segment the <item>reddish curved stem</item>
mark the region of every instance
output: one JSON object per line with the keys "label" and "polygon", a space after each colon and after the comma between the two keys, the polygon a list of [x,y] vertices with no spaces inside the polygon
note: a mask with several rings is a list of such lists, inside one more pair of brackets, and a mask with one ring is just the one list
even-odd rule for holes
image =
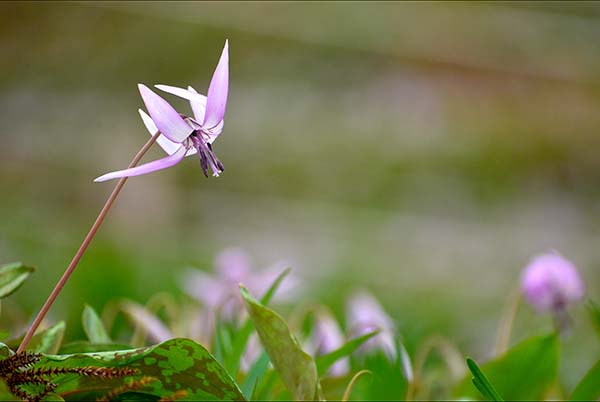
{"label": "reddish curved stem", "polygon": [[[95,235],[105,218],[128,178],[123,176],[119,181],[105,203],[94,223],[65,271],[40,310],[26,334],[17,351],[17,353],[23,352],[28,345],[39,326],[47,314],[55,300],[70,277]],[[156,133],[151,137],[135,156],[127,168],[131,168],[136,166],[147,151],[154,143],[160,134]]]}

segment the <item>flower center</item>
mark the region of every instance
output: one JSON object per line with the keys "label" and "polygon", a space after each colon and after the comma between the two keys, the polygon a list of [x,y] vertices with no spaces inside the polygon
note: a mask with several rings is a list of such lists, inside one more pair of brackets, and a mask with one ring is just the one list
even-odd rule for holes
{"label": "flower center", "polygon": [[209,131],[213,128],[207,129],[203,128],[197,121],[190,117],[182,114],[179,114],[194,131],[189,137],[194,147],[197,151],[200,161],[201,167],[205,176],[208,177],[208,166],[213,171],[213,176],[217,177],[224,171],[224,167],[215,154],[210,143],[205,140],[205,138],[210,139],[210,135]]}
{"label": "flower center", "polygon": [[208,177],[208,166],[212,170],[213,176],[218,177],[220,173],[224,171],[224,167],[215,154],[210,143],[206,142],[203,136],[204,135],[208,136],[201,130],[195,130],[190,137],[192,144],[197,151],[200,161],[201,167],[205,176]]}

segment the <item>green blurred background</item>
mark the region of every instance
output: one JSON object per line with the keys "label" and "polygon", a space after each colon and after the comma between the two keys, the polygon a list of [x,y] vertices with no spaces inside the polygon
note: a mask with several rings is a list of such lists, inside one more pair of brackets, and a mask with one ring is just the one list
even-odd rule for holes
{"label": "green blurred background", "polygon": [[[552,2],[517,3],[381,2],[286,3],[282,2],[172,3],[149,2],[19,3],[0,3],[0,261],[20,260],[39,267],[31,280],[6,303],[29,318],[36,312],[75,251],[114,183],[93,184],[94,176],[125,167],[148,136],[135,110],[143,106],[135,84],[192,85],[204,93],[226,37],[230,40],[230,90],[225,129],[214,148],[227,169],[222,177],[205,179],[194,157],[169,170],[131,180],[51,313],[52,320],[69,317],[70,338],[80,335],[78,319],[85,301],[99,309],[109,300],[127,296],[144,303],[152,294],[164,290],[179,294],[181,274],[186,267],[211,268],[214,255],[225,246],[246,248],[259,268],[286,260],[309,286],[306,297],[331,304],[340,313],[347,293],[359,286],[374,291],[397,322],[410,350],[431,333],[448,335],[469,355],[489,357],[501,311],[523,267],[533,255],[555,248],[578,265],[593,299],[599,298],[600,234],[600,3]],[[565,383],[573,383],[600,353],[580,307],[574,311],[577,328],[564,344]],[[550,328],[550,320],[523,307],[516,324],[514,339]],[[186,103],[167,97],[185,111]],[[148,159],[162,155],[154,149]]]}

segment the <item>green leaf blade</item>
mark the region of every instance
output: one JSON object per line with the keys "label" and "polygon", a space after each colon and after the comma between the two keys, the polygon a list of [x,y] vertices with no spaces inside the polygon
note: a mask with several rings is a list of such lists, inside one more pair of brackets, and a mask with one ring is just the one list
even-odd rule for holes
{"label": "green leaf blade", "polygon": [[318,386],[318,378],[316,365],[311,356],[304,352],[291,332],[283,318],[273,311],[260,303],[241,285],[241,293],[246,305],[249,314],[257,330],[260,339],[273,365],[280,375],[284,383],[290,392],[294,400],[314,400],[317,394]]}
{"label": "green leaf blade", "polygon": [[484,397],[493,401],[503,401],[503,399],[489,381],[485,375],[477,365],[471,358],[466,358],[467,365],[473,376],[472,381],[476,388],[481,392]]}
{"label": "green leaf blade", "polygon": [[15,292],[25,281],[31,273],[35,271],[34,267],[26,266],[19,262],[16,263],[7,264],[0,267],[0,299],[4,298]]}
{"label": "green leaf blade", "polygon": [[[514,346],[504,354],[482,365],[481,369],[485,372],[489,382],[493,384],[498,393],[507,400],[541,400],[548,388],[553,384],[557,377],[559,349],[559,340],[556,334],[538,336],[527,339]],[[478,391],[471,382],[471,376],[467,376],[456,387],[454,394],[459,397],[482,398]]]}
{"label": "green leaf blade", "polygon": [[[237,375],[241,358],[246,348],[248,340],[252,332],[253,328],[252,322],[249,318],[237,333],[231,347],[230,353],[225,357],[224,364],[226,370],[234,376]],[[291,268],[288,268],[280,273],[263,296],[260,301],[261,304],[268,305],[279,287],[287,275],[291,272]]]}
{"label": "green leaf blade", "polygon": [[575,388],[570,398],[571,401],[588,400],[596,400],[600,399],[600,361],[598,361],[586,374],[583,378]]}
{"label": "green leaf blade", "polygon": [[84,331],[90,343],[101,344],[110,344],[112,341],[107,332],[100,318],[94,309],[90,306],[86,304],[83,311],[82,316],[82,323]]}
{"label": "green leaf blade", "polygon": [[328,369],[340,359],[350,355],[368,340],[379,333],[379,331],[374,331],[353,339],[352,339],[339,348],[329,353],[317,357],[315,363],[316,361],[317,370],[320,377],[326,373]]}

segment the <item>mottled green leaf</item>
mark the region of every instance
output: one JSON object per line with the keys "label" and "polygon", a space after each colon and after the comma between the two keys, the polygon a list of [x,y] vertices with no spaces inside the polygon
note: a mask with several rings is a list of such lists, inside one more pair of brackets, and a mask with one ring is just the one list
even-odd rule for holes
{"label": "mottled green leaf", "polygon": [[580,400],[600,400],[600,361],[598,361],[587,373],[575,388],[569,400],[575,401]]}
{"label": "mottled green leaf", "polygon": [[259,303],[245,288],[241,286],[241,292],[250,316],[256,328],[261,341],[275,368],[279,373],[284,383],[295,400],[314,400],[317,395],[318,381],[316,365],[310,355],[304,352],[291,332],[283,318],[273,311]]}
{"label": "mottled green leaf", "polygon": [[324,375],[333,364],[340,359],[350,355],[365,342],[377,334],[380,331],[374,331],[351,340],[338,349],[326,354],[317,357],[316,362],[317,370],[320,376]]}
{"label": "mottled green leaf", "polygon": [[86,341],[74,341],[62,345],[59,350],[57,354],[64,354],[87,353],[97,352],[116,351],[129,349],[133,348],[129,345],[111,343],[109,344],[99,344],[93,343]]}
{"label": "mottled green leaf", "polygon": [[[556,334],[534,337],[519,343],[497,358],[481,366],[487,377],[494,386],[499,394],[507,400],[532,400],[541,399],[548,388],[556,379],[558,367],[559,347],[559,341]],[[457,387],[455,391],[456,396],[464,397],[481,398],[480,394],[471,382],[471,377],[469,374]]]}
{"label": "mottled green leaf", "polygon": [[503,401],[503,399],[489,381],[485,375],[477,365],[471,358],[466,358],[467,365],[473,376],[472,381],[473,384],[481,393],[487,400],[498,401]]}
{"label": "mottled green leaf", "polygon": [[94,391],[96,398],[120,386],[127,380],[136,380],[143,376],[155,378],[153,382],[136,391],[136,394],[146,395],[146,399],[169,397],[177,391],[183,390],[187,392],[185,400],[245,400],[240,390],[228,374],[205,348],[191,340],[178,338],[150,347],[118,351],[67,355],[46,355],[34,367],[81,367],[85,366],[104,367],[125,367],[139,369],[139,374],[125,378],[103,379],[79,376],[72,374],[57,376],[54,381],[57,385],[55,392],[63,397],[80,398]]}
{"label": "mottled green leaf", "polygon": [[15,263],[7,264],[0,267],[0,298],[6,297],[18,289],[35,269],[32,267],[26,266],[19,262]]}
{"label": "mottled green leaf", "polygon": [[87,337],[91,343],[104,344],[108,344],[112,342],[101,320],[95,310],[90,306],[86,304],[83,311],[82,316],[82,325]]}

